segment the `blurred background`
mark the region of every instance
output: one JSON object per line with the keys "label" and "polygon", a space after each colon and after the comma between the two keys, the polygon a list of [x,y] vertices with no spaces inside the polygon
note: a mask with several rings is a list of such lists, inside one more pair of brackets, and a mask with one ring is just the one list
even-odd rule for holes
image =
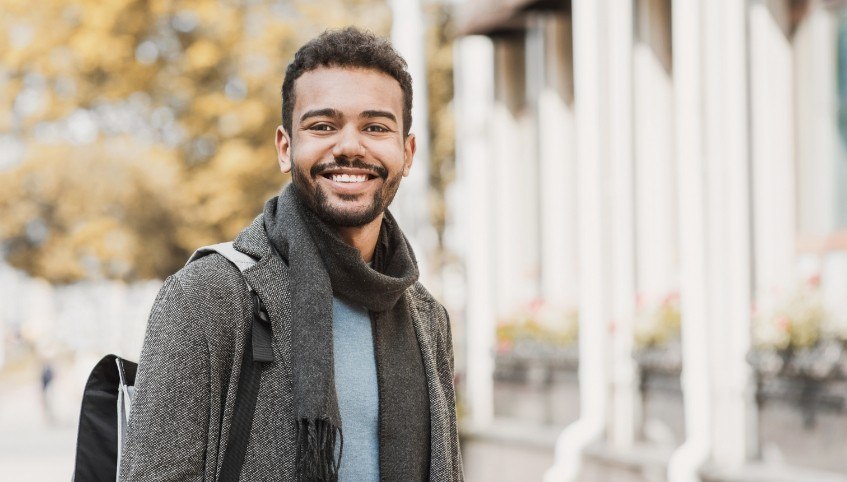
{"label": "blurred background", "polygon": [[288,180],[278,172],[272,140],[279,118],[281,77],[296,48],[325,29],[354,24],[390,38],[407,60],[416,85],[412,130],[419,137],[416,163],[391,207],[415,247],[424,282],[451,313],[457,364],[456,380],[466,474],[468,481],[847,481],[847,0],[498,0],[437,1],[423,0],[189,0],[176,2],[136,0],[0,0],[0,350],[0,472],[5,480],[67,480],[71,474],[81,393],[91,367],[107,352],[138,360],[149,308],[160,285],[198,246],[232,239]]}

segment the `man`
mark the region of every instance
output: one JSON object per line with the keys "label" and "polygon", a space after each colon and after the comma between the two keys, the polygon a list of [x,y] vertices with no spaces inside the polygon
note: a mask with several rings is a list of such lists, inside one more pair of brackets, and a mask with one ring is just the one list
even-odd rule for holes
{"label": "man", "polygon": [[387,209],[412,164],[416,138],[410,133],[412,90],[405,63],[387,41],[352,28],[325,33],[301,47],[287,70],[282,89],[282,124],[275,133],[280,170],[291,173],[292,181],[279,196],[268,201],[262,214],[234,240],[234,248],[258,260],[242,274],[221,255],[209,255],[190,263],[164,283],[151,313],[136,382],[136,390],[121,467],[122,481],[219,480],[232,422],[241,366],[254,309],[245,280],[257,293],[272,323],[273,362],[260,371],[261,381],[239,480],[447,481],[463,479],[456,427],[451,336],[446,312],[417,281],[418,271],[411,247]]}

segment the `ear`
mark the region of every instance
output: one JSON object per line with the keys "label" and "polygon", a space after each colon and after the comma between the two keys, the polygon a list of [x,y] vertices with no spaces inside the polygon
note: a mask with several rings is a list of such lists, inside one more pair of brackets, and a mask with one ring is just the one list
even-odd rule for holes
{"label": "ear", "polygon": [[275,144],[277,153],[278,161],[281,172],[286,173],[290,171],[292,166],[291,163],[291,157],[290,153],[291,145],[290,138],[288,134],[282,126],[278,126],[276,130]]}
{"label": "ear", "polygon": [[405,177],[409,175],[409,172],[413,163],[414,157],[416,150],[416,140],[414,134],[409,134],[406,138],[404,142],[404,155],[403,176]]}

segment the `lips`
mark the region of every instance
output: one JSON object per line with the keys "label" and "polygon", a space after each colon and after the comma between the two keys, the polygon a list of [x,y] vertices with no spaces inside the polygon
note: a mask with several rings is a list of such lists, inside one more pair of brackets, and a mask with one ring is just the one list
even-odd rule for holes
{"label": "lips", "polygon": [[332,181],[340,183],[359,183],[378,178],[385,180],[388,176],[388,172],[383,166],[377,165],[371,165],[359,159],[353,159],[337,158],[334,162],[330,162],[313,166],[310,173],[315,178],[320,176]]}
{"label": "lips", "polygon": [[379,178],[377,175],[371,172],[354,169],[330,169],[321,173],[318,178],[322,178],[331,182],[335,189],[339,189],[346,192],[358,191],[370,185],[372,181]]}
{"label": "lips", "polygon": [[376,188],[376,184],[381,177],[370,170],[348,168],[332,168],[330,169],[325,169],[315,178],[319,184],[323,184],[328,190],[342,196],[349,195],[347,196],[360,195],[369,192]]}

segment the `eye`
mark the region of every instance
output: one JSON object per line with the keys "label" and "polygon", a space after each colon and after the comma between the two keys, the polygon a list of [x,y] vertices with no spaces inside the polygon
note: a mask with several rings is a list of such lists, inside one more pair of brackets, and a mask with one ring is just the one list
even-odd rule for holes
{"label": "eye", "polygon": [[380,133],[384,133],[391,132],[391,130],[386,127],[382,125],[376,124],[373,124],[366,126],[364,130],[367,132]]}
{"label": "eye", "polygon": [[332,126],[330,124],[322,123],[316,123],[316,124],[309,126],[308,129],[312,131],[327,132],[334,130]]}

